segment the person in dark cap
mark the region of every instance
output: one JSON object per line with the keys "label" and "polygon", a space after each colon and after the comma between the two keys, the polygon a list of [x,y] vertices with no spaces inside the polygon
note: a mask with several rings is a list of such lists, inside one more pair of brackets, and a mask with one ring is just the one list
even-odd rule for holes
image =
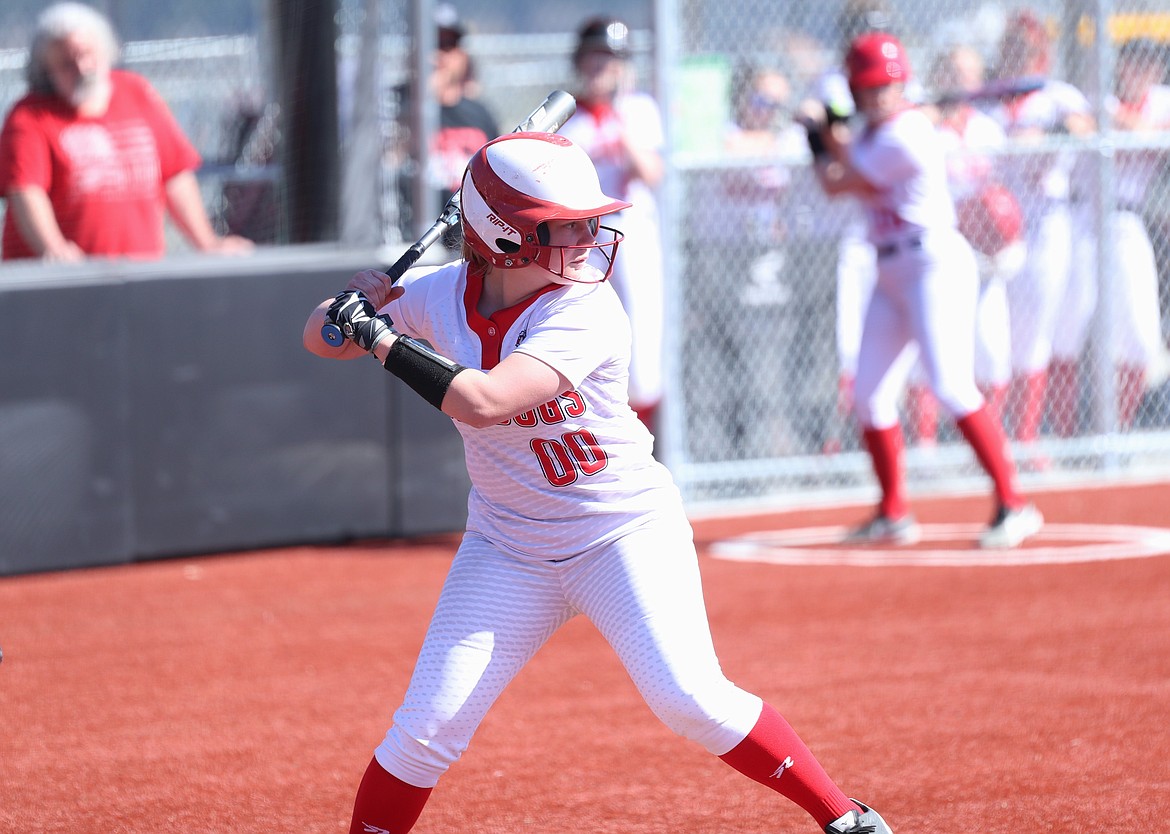
{"label": "person in dark cap", "polygon": [[[454,6],[441,2],[435,7],[434,17],[437,28],[437,48],[432,60],[432,72],[429,84],[430,93],[439,104],[439,124],[429,150],[428,165],[424,175],[438,194],[437,205],[441,207],[461,185],[461,180],[468,158],[488,141],[500,135],[497,118],[483,103],[470,94],[474,76],[471,57],[462,45],[467,30]],[[421,225],[411,211],[403,212],[402,234],[411,239],[419,232],[418,226],[429,226],[434,217],[425,217]],[[411,191],[409,179],[404,178],[400,190],[405,205],[409,205]],[[402,95],[402,112],[407,112],[407,88],[399,88]]]}
{"label": "person in dark cap", "polygon": [[629,27],[624,21],[611,17],[592,17],[580,25],[572,60],[577,79],[576,93],[577,111],[559,131],[585,149],[596,166],[604,190],[633,205],[621,213],[621,226],[628,236],[617,259],[611,280],[632,323],[633,347],[630,371],[630,404],[653,432],[663,389],[664,277],[656,189],[662,178],[664,136],[660,108],[652,96],[635,90]]}

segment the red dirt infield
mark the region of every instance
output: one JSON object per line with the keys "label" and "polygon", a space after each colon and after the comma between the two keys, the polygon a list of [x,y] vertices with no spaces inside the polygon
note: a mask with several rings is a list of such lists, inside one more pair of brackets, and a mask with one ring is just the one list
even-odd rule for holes
{"label": "red dirt infield", "polygon": [[[880,810],[896,832],[1110,832],[1158,830],[1170,815],[1170,561],[1165,554],[1072,563],[854,566],[733,561],[716,555],[716,542],[748,532],[836,526],[861,520],[868,510],[855,506],[696,519],[712,631],[726,674],[785,713],[844,790]],[[457,537],[292,548],[0,579],[0,832],[344,832],[358,781],[404,689]],[[592,625],[579,618],[561,630],[501,698],[467,752],[437,788],[415,831],[556,834],[567,832],[750,834],[816,831],[805,813],[667,730],[653,717]],[[1038,492],[1036,502],[1054,526],[1085,524],[1170,528],[1170,483]],[[987,498],[914,499],[914,509],[926,526],[983,523],[991,512]],[[1068,547],[1095,546],[1065,535]],[[1052,539],[1021,549],[1051,548]]]}

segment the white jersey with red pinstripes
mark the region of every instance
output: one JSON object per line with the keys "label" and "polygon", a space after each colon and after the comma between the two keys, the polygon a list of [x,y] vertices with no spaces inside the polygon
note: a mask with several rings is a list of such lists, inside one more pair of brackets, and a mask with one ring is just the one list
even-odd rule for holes
{"label": "white jersey with red pinstripes", "polygon": [[869,240],[878,246],[916,236],[921,236],[935,229],[953,229],[956,221],[953,203],[949,190],[944,146],[933,123],[918,109],[906,109],[873,128],[866,129],[851,146],[851,160],[855,168],[878,189],[877,193],[861,199],[866,214]]}
{"label": "white jersey with red pinstripes", "polygon": [[383,307],[399,332],[426,340],[441,354],[470,369],[489,370],[514,351],[524,352],[555,368],[573,385],[556,399],[495,426],[480,429],[455,421],[463,440],[471,486],[467,529],[482,534],[523,559],[558,560],[581,554],[646,523],[661,513],[677,515],[682,500],[668,471],[652,455],[653,438],[628,405],[627,389],[631,339],[629,322],[616,295],[609,283],[556,285],[486,319],[475,310],[482,288],[482,275],[461,262],[409,270],[399,282],[406,292]]}

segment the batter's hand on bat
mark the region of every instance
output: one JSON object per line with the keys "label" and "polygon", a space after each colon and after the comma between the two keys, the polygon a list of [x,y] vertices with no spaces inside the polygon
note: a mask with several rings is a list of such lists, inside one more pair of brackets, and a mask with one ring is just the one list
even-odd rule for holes
{"label": "batter's hand on bat", "polygon": [[365,296],[375,309],[380,309],[389,301],[397,297],[403,292],[402,288],[394,286],[392,280],[384,273],[374,269],[367,269],[355,274],[347,284],[344,289],[360,292]]}
{"label": "batter's hand on bat", "polygon": [[326,320],[339,328],[345,337],[367,352],[372,351],[379,342],[390,335],[393,322],[388,315],[377,315],[376,309],[361,291],[345,290],[338,294],[326,312]]}

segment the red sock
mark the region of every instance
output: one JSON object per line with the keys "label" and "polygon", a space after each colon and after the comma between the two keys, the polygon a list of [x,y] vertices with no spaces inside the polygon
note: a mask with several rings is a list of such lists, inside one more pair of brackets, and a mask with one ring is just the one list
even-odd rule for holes
{"label": "red sock", "polygon": [[993,419],[986,405],[957,421],[957,427],[972,448],[980,463],[992,480],[999,503],[1010,508],[1017,508],[1024,503],[1016,488],[1016,469],[1009,455],[1006,438],[999,423]]}
{"label": "red sock", "polygon": [[911,420],[911,431],[916,443],[933,443],[937,438],[937,423],[938,409],[937,402],[928,386],[918,385],[911,385],[908,390],[909,409]]}
{"label": "red sock", "polygon": [[1044,370],[1018,376],[1013,380],[1011,394],[1013,415],[1017,418],[1015,437],[1019,440],[1027,442],[1037,440],[1040,424],[1043,414],[1044,398],[1047,386],[1047,374]]}
{"label": "red sock", "polygon": [[837,390],[837,407],[838,415],[842,417],[846,417],[853,413],[853,401],[854,379],[851,375],[842,372],[839,374]]}
{"label": "red sock", "polygon": [[760,717],[747,737],[734,748],[720,758],[732,768],[788,798],[810,814],[821,828],[852,810],[860,810],[835,784],[786,720],[771,706],[764,704]]}
{"label": "red sock", "polygon": [[1079,417],[1080,390],[1078,365],[1075,361],[1054,359],[1051,363],[1049,373],[1049,399],[1048,412],[1055,432],[1061,437],[1071,437],[1076,433]]}
{"label": "red sock", "polygon": [[1131,429],[1144,394],[1145,384],[1145,373],[1143,367],[1131,365],[1120,365],[1117,370],[1118,404],[1118,425],[1123,430]]}
{"label": "red sock", "polygon": [[657,411],[658,409],[658,403],[648,405],[632,406],[640,421],[654,434],[655,429]]}
{"label": "red sock", "polygon": [[1002,425],[1003,417],[1003,409],[1007,393],[1007,386],[1000,384],[989,384],[985,385],[981,385],[980,389],[985,398],[990,416],[995,420]]}
{"label": "red sock", "polygon": [[349,834],[366,834],[373,830],[384,831],[388,834],[405,834],[411,830],[421,813],[433,789],[416,787],[403,782],[387,772],[373,759],[368,767],[357,791]]}
{"label": "red sock", "polygon": [[867,427],[863,432],[863,438],[870,455],[875,475],[881,488],[882,496],[879,506],[879,511],[888,518],[895,519],[900,518],[907,513],[902,455],[903,449],[903,439],[900,425],[896,424],[889,428],[880,430]]}

